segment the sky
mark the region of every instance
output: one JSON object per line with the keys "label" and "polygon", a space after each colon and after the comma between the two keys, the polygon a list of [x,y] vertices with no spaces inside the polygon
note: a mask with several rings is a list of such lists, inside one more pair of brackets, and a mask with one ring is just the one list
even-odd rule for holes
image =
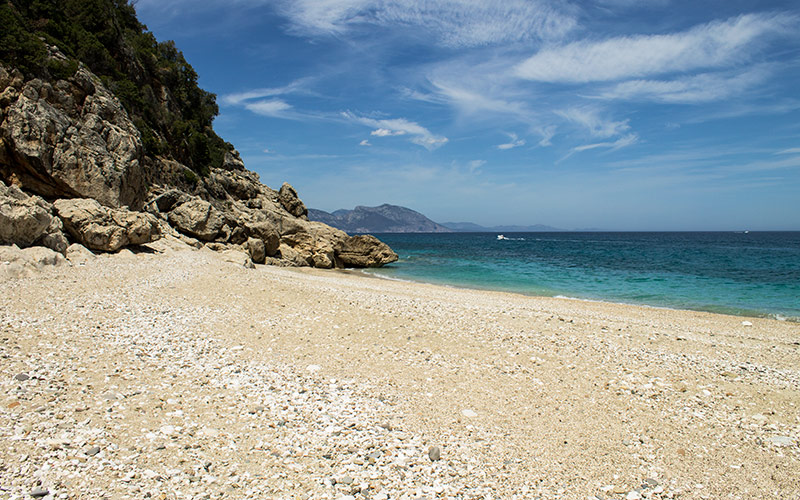
{"label": "sky", "polygon": [[439,222],[472,222],[484,225],[545,224],[565,229],[644,230],[800,230],[800,7],[795,1],[695,0],[502,0],[137,0],[138,16],[160,41],[172,39],[198,73],[201,87],[216,94],[220,112],[214,123],[217,133],[236,147],[248,167],[273,189],[290,181],[307,206],[328,211],[388,203],[412,208]]}

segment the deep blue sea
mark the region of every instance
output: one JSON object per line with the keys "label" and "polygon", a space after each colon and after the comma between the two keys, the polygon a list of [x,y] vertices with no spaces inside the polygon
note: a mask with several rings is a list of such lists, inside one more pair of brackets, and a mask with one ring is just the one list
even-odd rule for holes
{"label": "deep blue sea", "polygon": [[497,233],[377,234],[401,256],[398,262],[369,272],[384,277],[472,288],[508,291],[534,295],[559,296],[682,309],[699,310],[749,316],[763,316],[800,321],[800,232],[561,232],[557,233],[506,233],[507,240],[497,240]]}

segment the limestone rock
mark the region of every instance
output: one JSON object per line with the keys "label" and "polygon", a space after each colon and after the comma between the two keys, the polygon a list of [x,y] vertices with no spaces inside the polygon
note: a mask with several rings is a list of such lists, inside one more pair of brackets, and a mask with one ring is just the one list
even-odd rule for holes
{"label": "limestone rock", "polygon": [[30,276],[49,267],[54,267],[64,265],[67,261],[61,254],[44,247],[33,247],[22,249],[15,245],[8,246],[0,246],[0,278],[6,279]]}
{"label": "limestone rock", "polygon": [[322,230],[318,227],[310,226],[305,230],[282,236],[282,243],[288,244],[297,253],[312,267],[323,268],[331,268],[335,266],[335,251],[336,233]]}
{"label": "limestone rock", "polygon": [[182,191],[175,189],[171,189],[155,198],[154,203],[160,213],[167,213],[172,210],[176,206],[185,203],[191,200],[190,196]]}
{"label": "limestone rock", "polygon": [[52,217],[51,223],[46,231],[46,234],[39,239],[35,244],[46,247],[65,256],[65,254],[69,244],[61,219],[57,217]]}
{"label": "limestone rock", "polygon": [[100,205],[95,199],[61,199],[54,203],[55,208],[70,235],[83,245],[90,249],[108,252],[113,252],[130,245],[139,245],[151,242],[160,237],[160,233],[157,220],[152,215],[120,209],[111,209]]}
{"label": "limestone rock", "polygon": [[224,157],[223,163],[221,168],[225,170],[234,171],[246,171],[245,165],[240,156],[240,154],[237,150],[233,150],[226,153]]}
{"label": "limestone rock", "polygon": [[30,197],[14,186],[8,187],[0,181],[0,244],[16,244],[23,248],[30,246],[36,241],[46,235],[53,219],[49,205],[38,197]]}
{"label": "limestone rock", "polygon": [[66,249],[66,258],[71,264],[76,265],[84,264],[96,258],[96,255],[79,243],[73,243]]}
{"label": "limestone rock", "polygon": [[294,188],[289,184],[284,182],[281,187],[278,194],[281,205],[292,215],[296,217],[307,217],[308,211],[306,207],[299,198]]}
{"label": "limestone rock", "polygon": [[249,238],[244,245],[248,252],[252,261],[257,264],[264,264],[266,256],[265,246],[264,242],[260,239],[254,238]]}
{"label": "limestone rock", "polygon": [[223,230],[225,223],[221,213],[208,202],[200,199],[193,199],[176,207],[169,213],[168,220],[178,231],[204,241],[211,241],[218,237]]}
{"label": "limestone rock", "polygon": [[0,175],[6,179],[15,178],[24,188],[49,198],[64,198],[79,197],[92,198],[109,207],[131,206],[138,209],[143,202],[145,193],[144,175],[141,167],[142,147],[140,135],[117,98],[105,88],[100,80],[82,65],[72,78],[51,83],[35,79],[26,82],[16,97],[5,109],[5,118],[0,125]]}
{"label": "limestone rock", "polygon": [[220,194],[225,193],[231,198],[241,200],[247,200],[257,197],[260,193],[260,184],[257,180],[257,175],[255,179],[247,175],[253,173],[243,170],[230,171],[222,169],[213,169],[211,175],[205,181],[207,188],[211,187],[210,190]]}
{"label": "limestone rock", "polygon": [[278,254],[280,257],[281,261],[283,261],[294,267],[309,267],[310,263],[298,252],[288,245],[282,243],[279,248]]}
{"label": "limestone rock", "polygon": [[246,252],[240,250],[230,249],[220,252],[219,254],[224,261],[240,265],[246,268],[251,269],[255,267],[250,257]]}
{"label": "limestone rock", "polygon": [[369,235],[357,235],[355,236],[350,236],[339,244],[336,249],[336,255],[345,267],[379,267],[398,260],[398,255],[392,251],[390,247],[373,236]]}
{"label": "limestone rock", "polygon": [[245,227],[248,233],[253,237],[260,239],[265,244],[265,254],[268,256],[273,256],[277,253],[280,243],[280,237],[273,225],[265,221],[260,222],[254,222],[245,224]]}

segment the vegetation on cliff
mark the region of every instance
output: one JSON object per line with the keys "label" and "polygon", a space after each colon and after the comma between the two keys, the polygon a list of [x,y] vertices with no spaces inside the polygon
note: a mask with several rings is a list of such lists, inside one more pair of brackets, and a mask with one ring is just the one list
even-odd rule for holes
{"label": "vegetation on cliff", "polygon": [[[146,154],[166,156],[188,166],[200,175],[207,175],[211,168],[221,164],[226,152],[234,148],[213,131],[212,122],[218,111],[216,96],[198,87],[196,73],[172,41],[160,42],[137,20],[134,6],[126,0],[0,0],[0,61],[23,72],[26,78],[65,78],[75,73],[79,60],[103,80],[105,84],[120,100],[141,134]],[[66,61],[48,58],[48,44],[56,46],[68,57]]]}

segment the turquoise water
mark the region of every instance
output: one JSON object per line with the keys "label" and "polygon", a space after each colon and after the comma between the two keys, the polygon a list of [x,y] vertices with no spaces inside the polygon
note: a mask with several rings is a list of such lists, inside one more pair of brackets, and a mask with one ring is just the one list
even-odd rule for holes
{"label": "turquoise water", "polygon": [[683,309],[700,310],[748,316],[767,316],[796,321],[800,318],[800,232],[688,232],[648,233],[571,232],[567,233],[506,233],[507,240],[498,240],[495,233],[395,234],[377,234],[400,255],[399,262],[370,272],[384,277],[472,288],[507,291],[536,295],[570,297]]}

